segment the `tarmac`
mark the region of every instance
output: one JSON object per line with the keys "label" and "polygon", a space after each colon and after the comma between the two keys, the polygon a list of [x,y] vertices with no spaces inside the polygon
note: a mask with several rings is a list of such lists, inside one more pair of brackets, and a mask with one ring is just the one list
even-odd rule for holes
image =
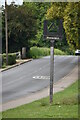
{"label": "tarmac", "polygon": [[23,59],[18,59],[17,61],[16,59],[16,64],[9,66],[3,69],[0,69],[1,72],[5,71],[12,68],[16,67],[27,62],[29,62],[33,60],[34,59],[25,59],[21,60]]}
{"label": "tarmac", "polygon": [[[0,106],[0,111],[4,111],[10,109],[15,108],[22,105],[27,104],[40,99],[43,98],[47,97],[48,95],[49,97],[49,86],[45,88],[44,89],[31,94],[22,98],[18,99],[5,103],[1,105]],[[77,79],[78,81],[78,64],[70,73],[63,78],[59,80],[59,81],[54,84],[53,85],[53,94],[54,94],[63,90],[75,82],[76,82]]]}

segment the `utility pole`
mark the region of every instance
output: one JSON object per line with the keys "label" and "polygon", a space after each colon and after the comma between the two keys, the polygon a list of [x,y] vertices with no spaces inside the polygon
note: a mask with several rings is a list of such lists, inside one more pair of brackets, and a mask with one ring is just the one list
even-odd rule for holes
{"label": "utility pole", "polygon": [[8,31],[7,18],[7,1],[5,0],[5,32],[6,44],[6,65],[8,65]]}
{"label": "utility pole", "polygon": [[51,45],[50,50],[50,103],[54,102],[53,101],[53,88],[54,76],[54,41],[56,40],[50,40]]}

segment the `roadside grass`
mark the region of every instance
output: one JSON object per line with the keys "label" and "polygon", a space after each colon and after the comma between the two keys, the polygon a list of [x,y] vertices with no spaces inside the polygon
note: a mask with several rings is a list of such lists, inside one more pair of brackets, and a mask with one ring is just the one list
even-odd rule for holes
{"label": "roadside grass", "polygon": [[[29,53],[29,57],[34,58],[41,58],[41,57],[50,55],[50,48],[36,47],[31,47]],[[67,54],[62,51],[58,49],[54,49],[54,54],[57,55],[65,55]]]}
{"label": "roadside grass", "polygon": [[2,113],[2,117],[5,118],[78,118],[78,81],[76,82],[69,87],[67,88],[63,91],[59,92],[55,94],[54,93],[53,99],[53,103],[51,106],[49,103],[49,97],[41,99],[31,103],[23,105],[19,107],[5,111]]}

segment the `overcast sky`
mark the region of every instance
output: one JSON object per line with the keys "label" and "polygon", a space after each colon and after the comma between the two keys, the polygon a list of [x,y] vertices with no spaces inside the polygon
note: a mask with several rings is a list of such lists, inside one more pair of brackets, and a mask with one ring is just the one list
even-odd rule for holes
{"label": "overcast sky", "polygon": [[[17,4],[21,5],[23,1],[23,0],[6,0],[6,1],[7,1],[7,4],[9,4],[13,1]],[[0,6],[4,5],[5,1],[5,0],[2,0],[0,0]]]}

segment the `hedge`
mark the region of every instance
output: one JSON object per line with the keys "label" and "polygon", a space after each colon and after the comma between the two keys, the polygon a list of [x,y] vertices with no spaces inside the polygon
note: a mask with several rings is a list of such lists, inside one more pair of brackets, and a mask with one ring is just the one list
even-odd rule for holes
{"label": "hedge", "polygon": [[[50,48],[45,48],[35,47],[31,47],[29,53],[29,57],[34,58],[40,58],[41,57],[50,55]],[[57,55],[66,55],[66,53],[58,49],[54,49],[54,54]]]}
{"label": "hedge", "polygon": [[47,56],[50,55],[50,49],[48,48],[43,48],[35,47],[31,47],[29,53],[29,57],[34,58],[39,58],[43,56]]}
{"label": "hedge", "polygon": [[[8,56],[8,65],[12,65],[16,63],[16,54],[12,53],[9,53]],[[6,62],[6,54],[2,54],[2,64],[3,66]]]}
{"label": "hedge", "polygon": [[58,49],[54,49],[54,54],[57,55],[66,55],[66,53]]}

